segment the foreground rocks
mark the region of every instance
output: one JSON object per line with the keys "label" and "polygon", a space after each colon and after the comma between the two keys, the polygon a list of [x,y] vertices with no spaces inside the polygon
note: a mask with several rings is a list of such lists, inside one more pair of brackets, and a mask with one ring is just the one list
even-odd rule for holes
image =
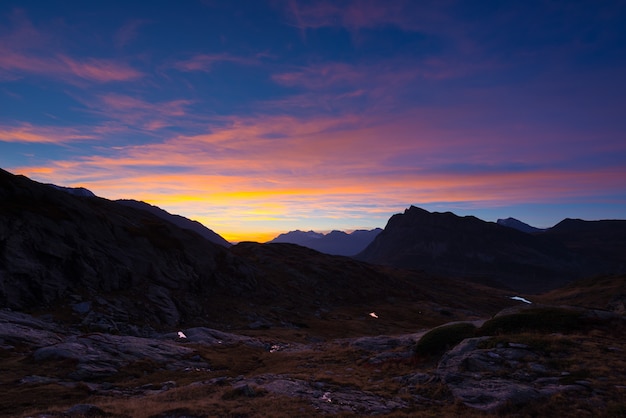
{"label": "foreground rocks", "polygon": [[[50,321],[15,312],[0,311],[0,359],[21,358],[25,374],[10,381],[3,379],[0,384],[4,390],[22,387],[29,391],[55,387],[74,393],[87,392],[74,406],[59,409],[61,416],[106,415],[106,407],[91,399],[141,400],[186,398],[213,396],[220,405],[225,402],[239,405],[271,399],[290,400],[304,405],[299,413],[325,415],[347,414],[356,416],[402,414],[410,416],[418,411],[439,410],[445,415],[453,405],[462,405],[477,413],[497,413],[542,402],[556,395],[589,400],[597,406],[606,407],[607,392],[617,396],[624,390],[622,376],[610,376],[603,368],[605,375],[580,375],[580,368],[565,360],[577,350],[602,349],[608,361],[616,362],[623,357],[624,345],[603,346],[579,333],[575,340],[560,334],[552,334],[539,345],[539,334],[530,338],[531,344],[523,343],[514,338],[487,336],[468,338],[446,351],[438,360],[415,361],[413,348],[428,331],[402,335],[347,338],[306,344],[250,337],[203,327],[191,328],[169,333],[156,333],[150,337],[72,331]],[[597,324],[610,323],[623,328],[624,317],[613,314],[582,310],[572,310]],[[178,414],[175,410],[161,416],[206,416],[191,407]],[[572,341],[581,341],[581,347],[574,346]]]}
{"label": "foreground rocks", "polygon": [[468,338],[445,354],[439,363],[436,372],[437,377],[448,386],[456,399],[471,407],[488,412],[494,412],[506,405],[518,405],[526,403],[564,391],[576,391],[584,393],[589,389],[584,383],[572,384],[561,384],[561,372],[546,365],[546,359],[523,344],[515,344],[489,349],[481,349],[481,344],[486,342],[492,337]]}

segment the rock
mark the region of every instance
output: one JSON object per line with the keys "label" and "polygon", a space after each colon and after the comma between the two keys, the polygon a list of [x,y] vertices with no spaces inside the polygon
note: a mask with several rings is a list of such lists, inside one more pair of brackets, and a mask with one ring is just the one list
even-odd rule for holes
{"label": "rock", "polygon": [[500,347],[489,349],[479,349],[480,343],[492,337],[468,338],[445,354],[441,359],[437,368],[437,375],[448,387],[456,399],[470,407],[490,413],[496,412],[505,405],[515,405],[525,403],[560,392],[574,390],[584,390],[584,385],[560,385],[558,377],[539,377],[551,371],[543,362],[542,357],[522,344],[508,344],[508,347]]}
{"label": "rock", "polygon": [[68,377],[77,380],[88,380],[98,377],[109,376],[116,373],[120,368],[139,361],[150,361],[170,370],[205,369],[209,366],[203,361],[196,361],[192,359],[194,350],[176,343],[162,340],[129,336],[121,336],[95,333],[87,335],[67,337],[63,342],[40,348],[32,354],[35,361],[50,361],[67,359],[74,360],[76,364],[75,369],[68,371]]}
{"label": "rock", "polygon": [[265,344],[255,338],[229,333],[205,327],[196,327],[183,330],[183,332],[186,338],[181,340],[178,337],[178,333],[170,333],[162,335],[161,338],[165,339],[178,340],[187,343],[198,343],[208,345],[222,345],[226,346],[230,345],[243,344],[256,348],[264,348]]}
{"label": "rock", "polygon": [[88,313],[91,309],[92,303],[88,301],[87,302],[83,302],[72,305],[72,310],[77,313],[80,314],[84,314]]}
{"label": "rock", "polygon": [[77,404],[65,411],[65,415],[71,417],[93,417],[106,416],[106,414],[103,410],[98,407],[94,405],[88,404]]}
{"label": "rock", "polygon": [[306,399],[322,414],[332,414],[349,413],[359,415],[371,415],[388,414],[395,410],[405,408],[409,405],[404,400],[385,398],[381,396],[349,387],[322,385],[282,375],[262,375],[251,379],[243,379],[240,384],[254,384],[258,387],[273,393],[285,396]]}

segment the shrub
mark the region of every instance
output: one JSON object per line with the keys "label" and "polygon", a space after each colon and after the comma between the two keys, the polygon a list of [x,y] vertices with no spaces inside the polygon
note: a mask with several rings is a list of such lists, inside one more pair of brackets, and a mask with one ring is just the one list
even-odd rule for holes
{"label": "shrub", "polygon": [[507,315],[497,316],[484,323],[477,333],[480,335],[495,335],[537,331],[546,333],[557,332],[566,333],[583,329],[585,323],[580,312],[572,310],[560,308],[539,308],[537,309],[530,309]]}
{"label": "shrub", "polygon": [[441,355],[446,351],[459,343],[464,339],[473,337],[477,328],[469,323],[456,323],[435,328],[426,333],[417,343],[414,350],[415,354],[419,356],[430,356]]}

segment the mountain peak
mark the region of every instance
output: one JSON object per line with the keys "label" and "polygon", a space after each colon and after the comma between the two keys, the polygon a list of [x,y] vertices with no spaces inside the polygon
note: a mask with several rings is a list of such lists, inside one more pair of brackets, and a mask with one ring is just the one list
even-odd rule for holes
{"label": "mountain peak", "polygon": [[529,225],[523,222],[511,217],[504,219],[498,219],[496,223],[502,226],[515,229],[527,233],[532,233],[543,232],[544,229],[537,228]]}

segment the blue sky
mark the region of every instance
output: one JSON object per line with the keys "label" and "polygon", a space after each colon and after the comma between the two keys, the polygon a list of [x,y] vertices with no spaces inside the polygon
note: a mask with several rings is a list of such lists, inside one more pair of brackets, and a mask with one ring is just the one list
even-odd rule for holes
{"label": "blue sky", "polygon": [[7,1],[0,3],[0,168],[44,182],[85,187],[106,198],[137,198],[199,221],[231,240],[266,240],[291,229],[326,230],[383,227],[389,217],[412,204],[431,210],[470,214],[489,220],[511,216],[540,227],[551,226],[566,216],[587,219],[626,218],[626,4],[622,1],[591,2],[413,1],[172,1],[138,2],[102,1]]}

